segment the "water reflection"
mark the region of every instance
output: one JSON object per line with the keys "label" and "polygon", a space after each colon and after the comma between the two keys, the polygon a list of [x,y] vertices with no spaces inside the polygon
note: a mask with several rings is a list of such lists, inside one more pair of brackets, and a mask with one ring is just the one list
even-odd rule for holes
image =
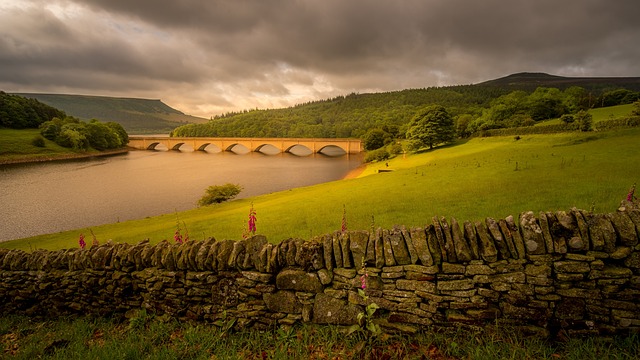
{"label": "water reflection", "polygon": [[250,152],[241,155],[208,147],[205,151],[182,150],[176,151],[133,151],[126,155],[114,157],[47,163],[0,166],[0,229],[0,240],[6,240],[162,214],[193,208],[208,186],[229,183],[240,184],[244,189],[239,197],[247,197],[340,179],[361,163],[361,157],[352,155],[335,157],[322,154],[295,155],[287,153],[272,153],[272,149],[264,149],[262,153]]}

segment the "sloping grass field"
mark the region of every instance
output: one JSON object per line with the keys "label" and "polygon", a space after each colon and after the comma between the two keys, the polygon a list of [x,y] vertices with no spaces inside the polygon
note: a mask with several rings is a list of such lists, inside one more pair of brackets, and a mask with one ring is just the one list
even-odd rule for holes
{"label": "sloping grass field", "polygon": [[[276,243],[292,236],[305,239],[339,230],[344,206],[349,230],[367,230],[372,226],[389,228],[395,225],[420,226],[430,223],[433,216],[455,217],[458,221],[483,219],[487,217],[503,218],[509,215],[516,216],[524,211],[545,211],[566,210],[573,207],[600,212],[610,212],[615,210],[632,185],[640,180],[640,128],[617,131],[524,136],[518,140],[513,137],[476,138],[426,152],[398,157],[385,163],[370,164],[358,178],[338,181],[214,205],[179,213],[91,228],[101,243],[108,240],[135,243],[148,238],[153,243],[166,239],[172,241],[178,220],[184,236],[185,224],[191,239],[201,240],[210,237],[239,240],[245,228],[251,203],[257,212],[257,231]],[[0,247],[29,250],[37,248],[52,249],[77,247],[80,233],[84,233],[90,243],[89,228],[0,243]],[[393,170],[384,173],[377,170]]]}
{"label": "sloping grass field", "polygon": [[45,147],[39,147],[35,146],[31,143],[34,138],[40,136],[40,130],[36,129],[25,129],[21,130],[13,129],[0,129],[0,155],[3,161],[27,161],[37,159],[46,159],[51,157],[77,154],[73,150],[60,146],[52,141],[45,139]]}

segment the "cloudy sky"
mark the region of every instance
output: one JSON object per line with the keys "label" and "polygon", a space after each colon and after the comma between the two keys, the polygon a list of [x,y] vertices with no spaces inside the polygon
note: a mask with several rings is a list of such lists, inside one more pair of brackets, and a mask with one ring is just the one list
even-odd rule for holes
{"label": "cloudy sky", "polygon": [[162,99],[165,103],[188,114],[205,117],[235,110],[282,107],[346,94],[475,83],[522,71],[541,72],[567,76],[640,76],[640,0],[247,0],[0,0],[0,90],[7,92],[37,92],[97,95]]}

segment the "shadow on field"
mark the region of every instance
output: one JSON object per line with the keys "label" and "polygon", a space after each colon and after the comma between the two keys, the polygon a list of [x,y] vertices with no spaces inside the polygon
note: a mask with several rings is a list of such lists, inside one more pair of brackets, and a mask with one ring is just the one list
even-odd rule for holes
{"label": "shadow on field", "polygon": [[604,134],[598,134],[596,135],[592,135],[575,139],[573,139],[565,143],[552,145],[554,146],[551,147],[555,147],[572,146],[577,145],[585,143],[602,139],[606,137],[608,137]]}
{"label": "shadow on field", "polygon": [[420,154],[432,152],[436,150],[450,148],[466,144],[469,140],[470,139],[459,139],[454,142],[449,144],[442,145],[433,147],[432,149],[427,148],[418,150],[413,153],[417,154]]}

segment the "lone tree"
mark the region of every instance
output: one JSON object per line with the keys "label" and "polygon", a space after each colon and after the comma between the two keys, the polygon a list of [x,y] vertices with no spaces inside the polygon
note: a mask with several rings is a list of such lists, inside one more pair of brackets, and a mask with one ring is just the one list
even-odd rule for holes
{"label": "lone tree", "polygon": [[242,190],[242,186],[236,184],[226,183],[228,184],[214,186],[210,186],[205,190],[205,194],[198,202],[198,206],[205,206],[210,205],[216,203],[220,203],[235,198]]}
{"label": "lone tree", "polygon": [[430,149],[437,145],[452,141],[455,137],[455,131],[453,119],[443,106],[438,105],[434,105],[425,108],[416,114],[410,122],[407,134],[407,139],[411,140],[417,149],[428,145]]}

